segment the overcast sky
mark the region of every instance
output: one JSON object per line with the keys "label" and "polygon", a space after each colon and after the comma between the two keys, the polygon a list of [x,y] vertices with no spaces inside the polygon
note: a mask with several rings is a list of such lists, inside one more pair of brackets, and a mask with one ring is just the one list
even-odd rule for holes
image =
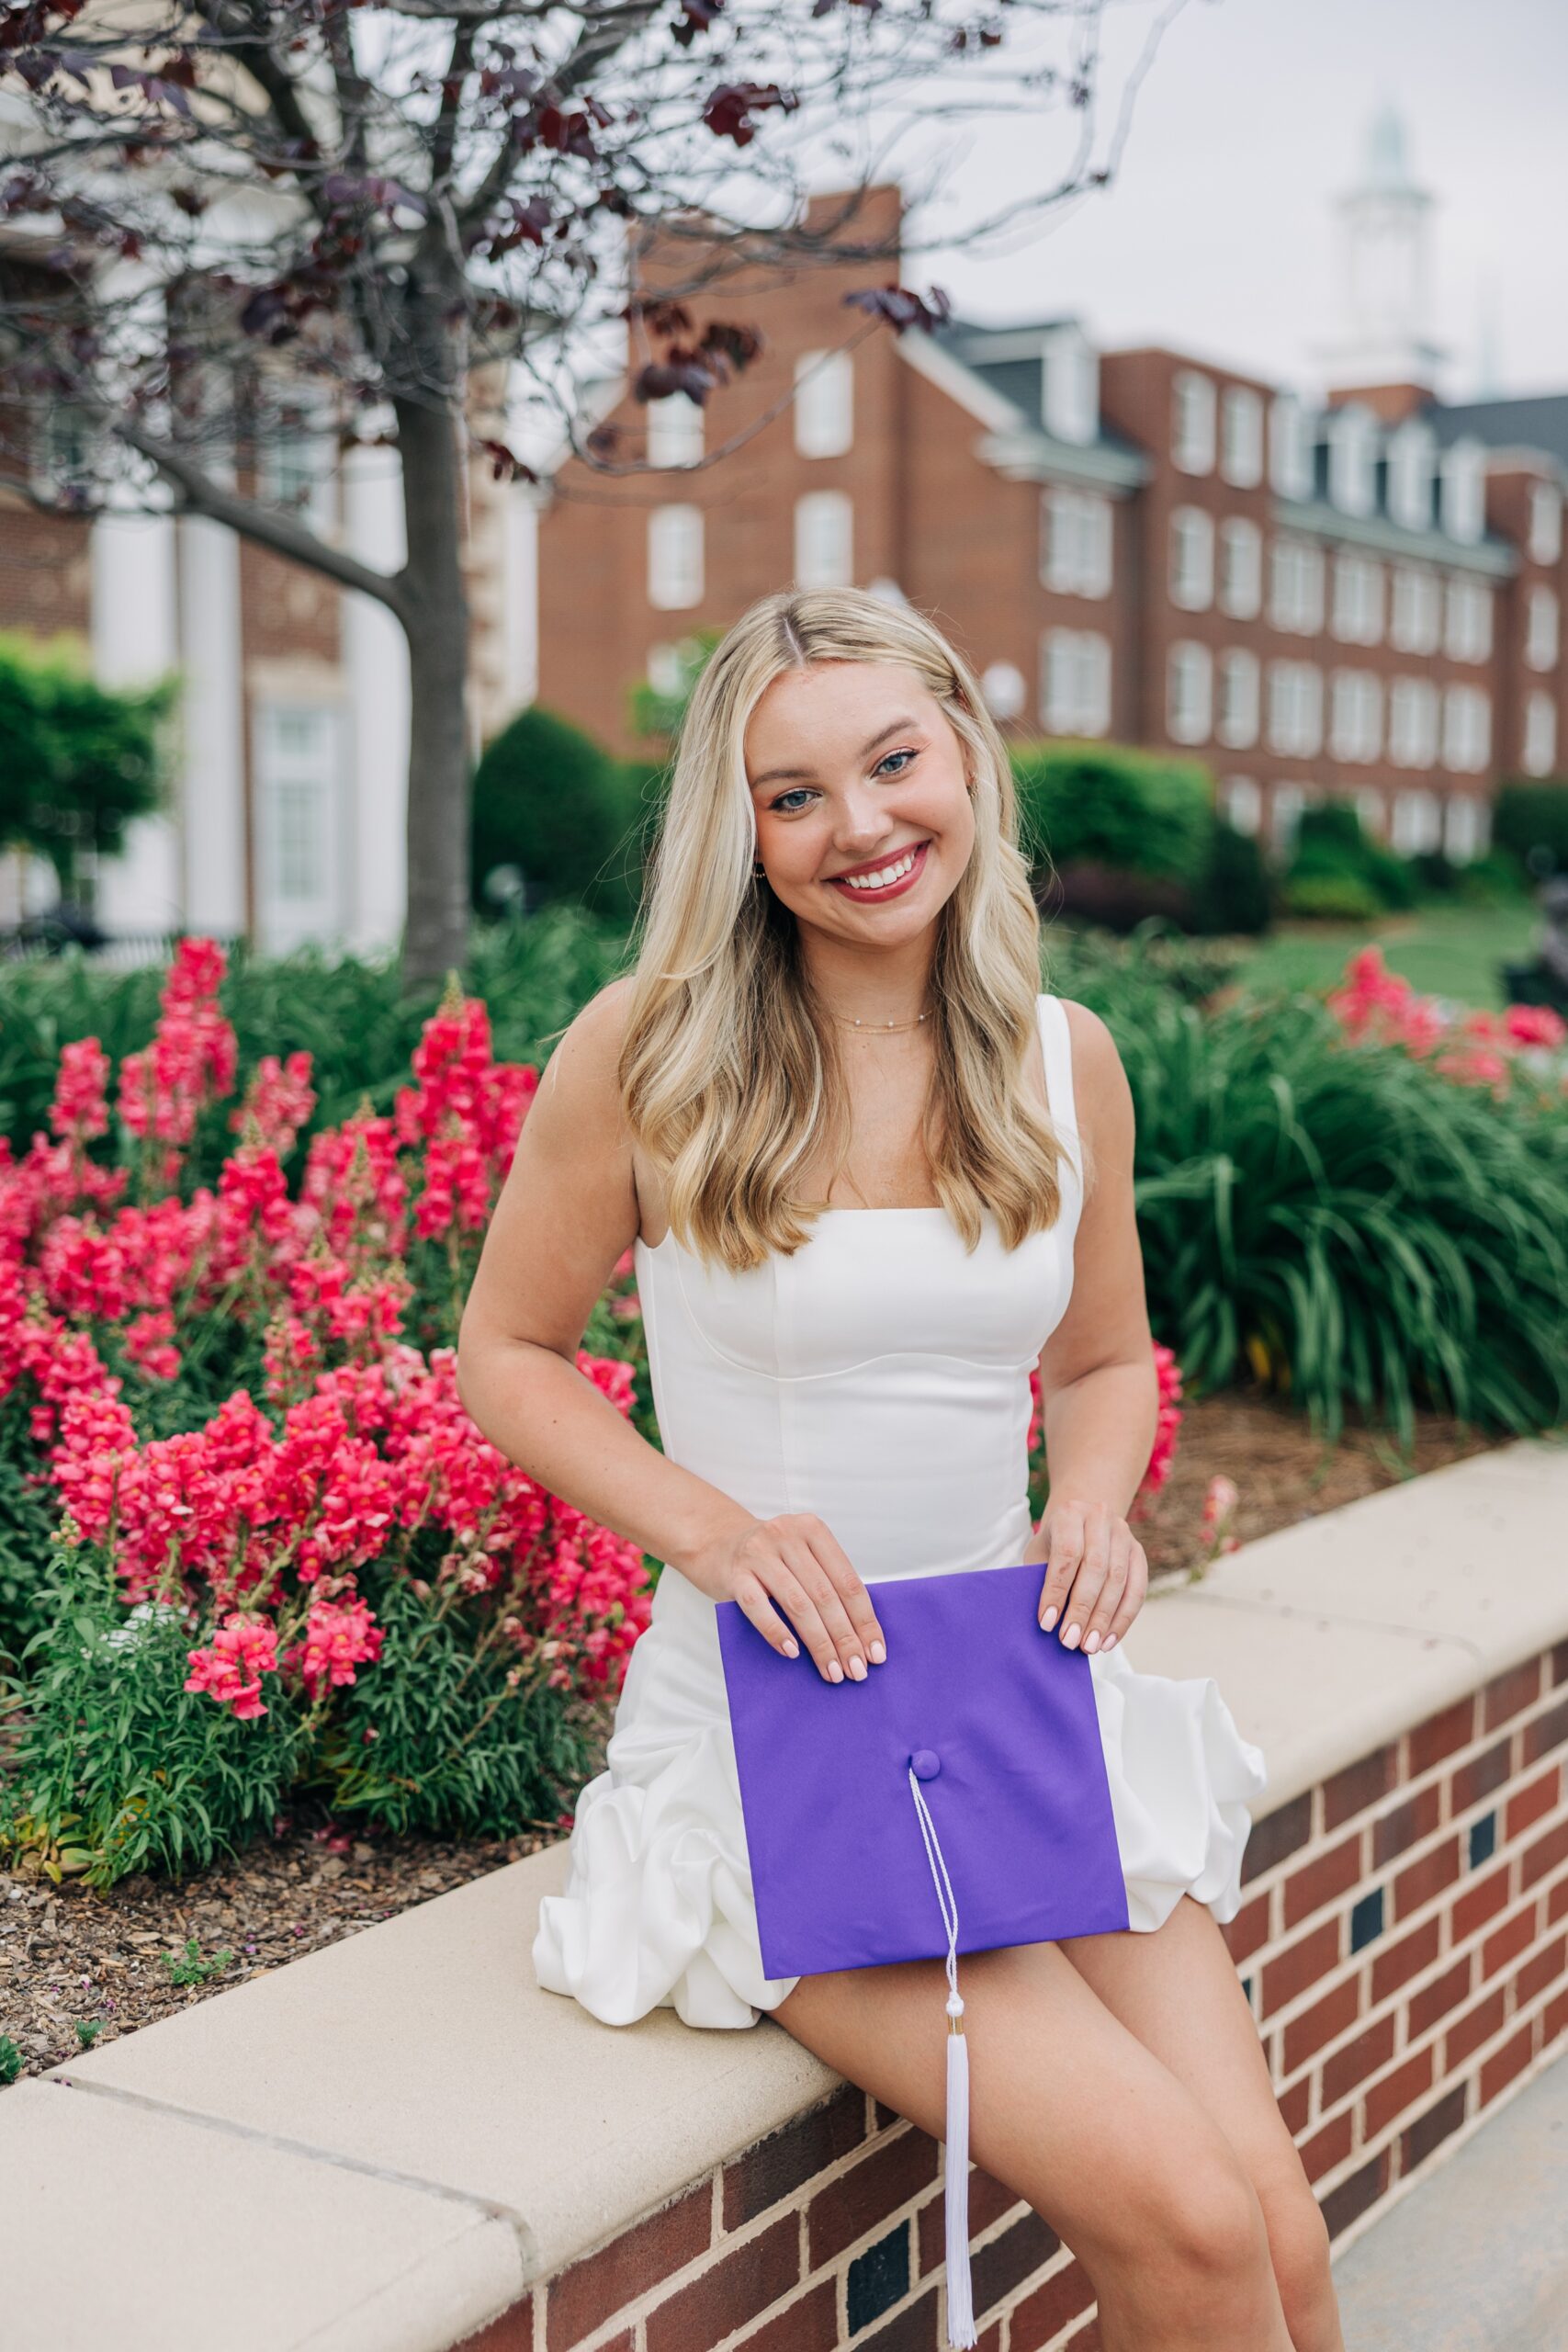
{"label": "overcast sky", "polygon": [[[998,321],[1076,311],[1102,344],[1166,343],[1309,385],[1323,372],[1314,349],[1336,332],[1331,198],[1356,175],[1370,119],[1386,96],[1404,118],[1415,176],[1438,200],[1431,217],[1433,332],[1452,355],[1440,386],[1452,399],[1473,396],[1487,338],[1498,390],[1568,389],[1568,0],[1186,0],[1141,87],[1119,178],[1008,255],[926,255],[907,273],[913,282],[945,284],[965,314]],[[1043,144],[1051,171],[1060,164],[1065,130],[1043,141],[1040,122],[1009,121],[974,132],[931,228],[968,217],[1041,183]],[[1119,91],[1162,0],[1112,0],[1109,91]]]}

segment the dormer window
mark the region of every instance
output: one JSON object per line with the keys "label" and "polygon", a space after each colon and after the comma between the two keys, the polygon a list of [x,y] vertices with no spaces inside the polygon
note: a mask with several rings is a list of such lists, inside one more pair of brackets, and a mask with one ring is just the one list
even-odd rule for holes
{"label": "dormer window", "polygon": [[1271,408],[1269,430],[1269,472],[1271,487],[1281,499],[1304,501],[1312,497],[1314,487],[1313,444],[1310,422],[1299,400],[1290,392],[1278,394]]}
{"label": "dormer window", "polygon": [[1465,438],[1455,441],[1443,453],[1440,468],[1440,514],[1443,530],[1453,539],[1471,544],[1480,541],[1484,530],[1485,447],[1479,440]]}
{"label": "dormer window", "polygon": [[1401,425],[1391,436],[1388,445],[1388,506],[1391,518],[1407,530],[1421,531],[1432,527],[1435,443],[1429,427],[1413,419]]}
{"label": "dormer window", "polygon": [[1099,358],[1080,330],[1075,323],[1066,323],[1048,333],[1043,356],[1042,413],[1046,431],[1059,440],[1082,447],[1096,441],[1099,430]]}
{"label": "dormer window", "polygon": [[1330,500],[1341,512],[1359,516],[1370,514],[1375,506],[1376,421],[1369,412],[1353,403],[1335,411],[1328,419],[1327,435],[1329,453],[1328,483]]}
{"label": "dormer window", "polygon": [[1197,476],[1212,472],[1215,462],[1216,398],[1213,379],[1190,368],[1178,370],[1172,383],[1172,462],[1181,470]]}

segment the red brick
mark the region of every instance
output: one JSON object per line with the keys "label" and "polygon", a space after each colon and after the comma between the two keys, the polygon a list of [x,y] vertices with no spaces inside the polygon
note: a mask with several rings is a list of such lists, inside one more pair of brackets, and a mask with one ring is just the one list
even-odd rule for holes
{"label": "red brick", "polygon": [[1548,1925],[1553,1924],[1560,1918],[1568,1914],[1568,1876],[1557,1881],[1547,1893],[1547,1908]]}
{"label": "red brick", "polygon": [[723,2227],[728,2231],[740,2227],[851,2153],[865,2137],[864,2094],[848,2085],[823,2103],[736,2157],[725,2166],[722,2201]]}
{"label": "red brick", "polygon": [[1293,2075],[1311,2056],[1354,2024],[1359,2013],[1361,1985],[1359,1975],[1345,1980],[1288,2024],[1283,2032],[1283,2072],[1288,2076]]}
{"label": "red brick", "polygon": [[1475,1957],[1473,1951],[1465,1952],[1454,1964],[1410,1996],[1408,2014],[1408,2032],[1412,2041],[1420,2038],[1471,1994]]}
{"label": "red brick", "polygon": [[645,2323],[646,2352],[693,2352],[693,2346],[716,2344],[765,2311],[800,2281],[798,2215],[786,2211],[757,2234],[740,2244],[649,2312]]}
{"label": "red brick", "polygon": [[1325,2108],[1337,2106],[1348,2093],[1391,2061],[1394,2049],[1395,2019],[1390,2011],[1348,2044],[1325,2060],[1321,2072],[1321,2104]]}
{"label": "red brick", "polygon": [[1314,2183],[1343,2163],[1351,2152],[1353,2141],[1353,2113],[1348,2108],[1320,2128],[1301,2146],[1300,2154],[1308,2180]]}
{"label": "red brick", "polygon": [[1440,1818],[1441,1791],[1438,1783],[1432,1782],[1376,1819],[1372,1825],[1372,1867],[1379,1871],[1411,1846],[1437,1830]]}
{"label": "red brick", "polygon": [[1103,2340],[1097,2315],[1091,2318],[1067,2339],[1065,2352],[1103,2352]]}
{"label": "red brick", "polygon": [[1568,1739],[1568,1698],[1547,1709],[1524,1727],[1522,1736],[1523,1761],[1527,1764],[1532,1763]]}
{"label": "red brick", "polygon": [[[971,2239],[977,2238],[1022,2202],[1015,2192],[977,2166],[972,2166],[969,2177],[969,2217]],[[943,2198],[939,2192],[920,2210],[917,2217],[919,2275],[941,2267],[945,2258],[945,2212]]]}
{"label": "red brick", "polygon": [[1010,2352],[1039,2352],[1070,2322],[1093,2306],[1096,2293],[1080,2263],[1071,2257],[1065,2266],[1055,2271],[1015,2307],[1010,2316]]}
{"label": "red brick", "polygon": [[1390,2152],[1386,2147],[1322,2200],[1322,2210],[1330,2238],[1337,2237],[1386,2192],[1390,2176]]}
{"label": "red brick", "polygon": [[1371,1998],[1375,2006],[1438,1957],[1440,1940],[1439,1920],[1434,1915],[1374,1957],[1371,1971]]}
{"label": "red brick", "polygon": [[855,2352],[936,2352],[940,2340],[937,2326],[940,2288],[934,2288],[869,2334],[858,2334],[853,2340]]}
{"label": "red brick", "polygon": [[1506,1810],[1506,1837],[1510,1841],[1552,1811],[1562,1797],[1562,1764],[1554,1764],[1549,1770],[1508,1796]]}
{"label": "red brick", "polygon": [[1476,1700],[1471,1695],[1417,1724],[1407,1736],[1408,1770],[1413,1780],[1421,1776],[1443,1759],[1466,1746],[1475,1735]]}
{"label": "red brick", "polygon": [[1399,2141],[1401,2178],[1408,2176],[1446,2139],[1461,2127],[1465,2119],[1467,2086],[1460,2083],[1402,2132]]}
{"label": "red brick", "polygon": [[1388,2125],[1433,2086],[1435,2049],[1429,2043],[1373,2086],[1363,2097],[1363,2138],[1369,2141],[1380,2135]]}
{"label": "red brick", "polygon": [[1484,1876],[1475,1880],[1455,1900],[1450,1916],[1452,1941],[1457,1945],[1469,1940],[1488,1921],[1506,1905],[1512,1861],[1506,1857]]}
{"label": "red brick", "polygon": [[1042,2269],[1060,2251],[1061,2240],[1038,2213],[1030,2209],[1017,2221],[972,2253],[973,2303],[976,2320],[988,2310],[1004,2302],[1036,2271]]}
{"label": "red brick", "polygon": [[840,2340],[837,2314],[838,2284],[835,2276],[818,2282],[755,2330],[739,2340],[735,2352],[836,2352]]}
{"label": "red brick", "polygon": [[1474,2052],[1503,2029],[1506,2012],[1506,1988],[1499,1986],[1471,2007],[1450,2026],[1443,2039],[1442,2074],[1454,2074]]}
{"label": "red brick", "polygon": [[[490,2322],[479,2332],[463,2338],[457,2352],[534,2352],[534,2300],[530,2294]],[[604,2347],[604,2352],[631,2352],[632,2337],[630,2330]]]}
{"label": "red brick", "polygon": [[1559,1938],[1538,1952],[1517,1972],[1514,1980],[1516,2007],[1523,2007],[1568,1973],[1568,1938]]}
{"label": "red brick", "polygon": [[1539,1905],[1533,1902],[1515,1913],[1485,1939],[1482,1949],[1482,1976],[1483,1981],[1496,1973],[1527,1949],[1534,1941],[1538,1929]]}
{"label": "red brick", "polygon": [[1460,1838],[1451,1836],[1412,1861],[1395,1875],[1393,1885],[1394,1919],[1403,1922],[1460,1877],[1462,1869]]}
{"label": "red brick", "polygon": [[1539,1879],[1568,1859],[1568,1819],[1564,1819],[1522,1850],[1520,1863],[1520,1890],[1534,1884]]}
{"label": "red brick", "polygon": [[1324,1828],[1331,1830],[1368,1809],[1397,1784],[1397,1748],[1393,1743],[1359,1758],[1332,1776],[1324,1785]]}
{"label": "red brick", "polygon": [[1554,1997],[1542,2011],[1543,2046],[1551,2043],[1568,2031],[1568,1988]]}
{"label": "red brick", "polygon": [[1342,1938],[1342,1920],[1335,1918],[1325,1920],[1265,1963],[1262,1973],[1261,2015],[1270,2017],[1329,1973],[1339,1961]]}
{"label": "red brick", "polygon": [[1454,1770],[1450,1781],[1450,1817],[1463,1814],[1505,1783],[1510,1776],[1511,1736],[1506,1736],[1475,1756]]}
{"label": "red brick", "polygon": [[1356,1885],[1362,1874],[1362,1838],[1359,1831],[1334,1847],[1302,1862],[1283,1882],[1283,1925],[1287,1929]]}
{"label": "red brick", "polygon": [[566,2352],[633,2302],[649,2289],[705,2252],[711,2244],[712,2190],[707,2180],[549,2280],[546,2293],[546,2340],[549,2352]]}
{"label": "red brick", "polygon": [[1543,1659],[1540,1655],[1526,1660],[1489,1681],[1482,1690],[1483,1731],[1491,1732],[1523,1711],[1541,1694]]}
{"label": "red brick", "polygon": [[1478,2105],[1483,2109],[1531,2063],[1535,2020],[1524,2023],[1483,2064],[1481,2071]]}
{"label": "red brick", "polygon": [[868,2154],[812,2198],[807,2208],[808,2267],[812,2272],[841,2253],[846,2247],[892,2216],[940,2177],[938,2143],[913,2125]]}
{"label": "red brick", "polygon": [[1263,1874],[1308,1843],[1312,1835],[1312,1792],[1308,1789],[1284,1805],[1265,1815],[1252,1824],[1244,1851],[1241,1878],[1244,1884]]}
{"label": "red brick", "polygon": [[1568,1638],[1555,1645],[1548,1655],[1550,1662],[1549,1681],[1551,1687],[1568,1681]]}
{"label": "red brick", "polygon": [[1222,1930],[1232,1959],[1240,1964],[1269,1939],[1271,1894],[1266,1891],[1245,1904]]}

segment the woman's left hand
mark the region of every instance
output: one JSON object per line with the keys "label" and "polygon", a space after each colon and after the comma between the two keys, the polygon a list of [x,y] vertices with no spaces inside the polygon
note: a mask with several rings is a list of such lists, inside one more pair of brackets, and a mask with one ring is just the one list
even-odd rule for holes
{"label": "woman's left hand", "polygon": [[1046,1632],[1059,1625],[1059,1637],[1066,1647],[1081,1646],[1088,1653],[1109,1648],[1125,1634],[1146,1597],[1149,1566],[1143,1546],[1132,1533],[1126,1520],[1103,1503],[1051,1498],[1036,1531],[1034,1543],[1048,1566],[1036,1612]]}

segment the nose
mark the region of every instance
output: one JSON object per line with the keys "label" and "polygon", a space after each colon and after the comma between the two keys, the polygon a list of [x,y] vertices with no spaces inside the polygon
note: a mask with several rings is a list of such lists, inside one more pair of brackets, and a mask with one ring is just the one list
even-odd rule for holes
{"label": "nose", "polygon": [[884,800],[870,786],[856,783],[843,793],[839,822],[835,829],[835,843],[843,854],[863,854],[873,851],[892,833],[894,820]]}

